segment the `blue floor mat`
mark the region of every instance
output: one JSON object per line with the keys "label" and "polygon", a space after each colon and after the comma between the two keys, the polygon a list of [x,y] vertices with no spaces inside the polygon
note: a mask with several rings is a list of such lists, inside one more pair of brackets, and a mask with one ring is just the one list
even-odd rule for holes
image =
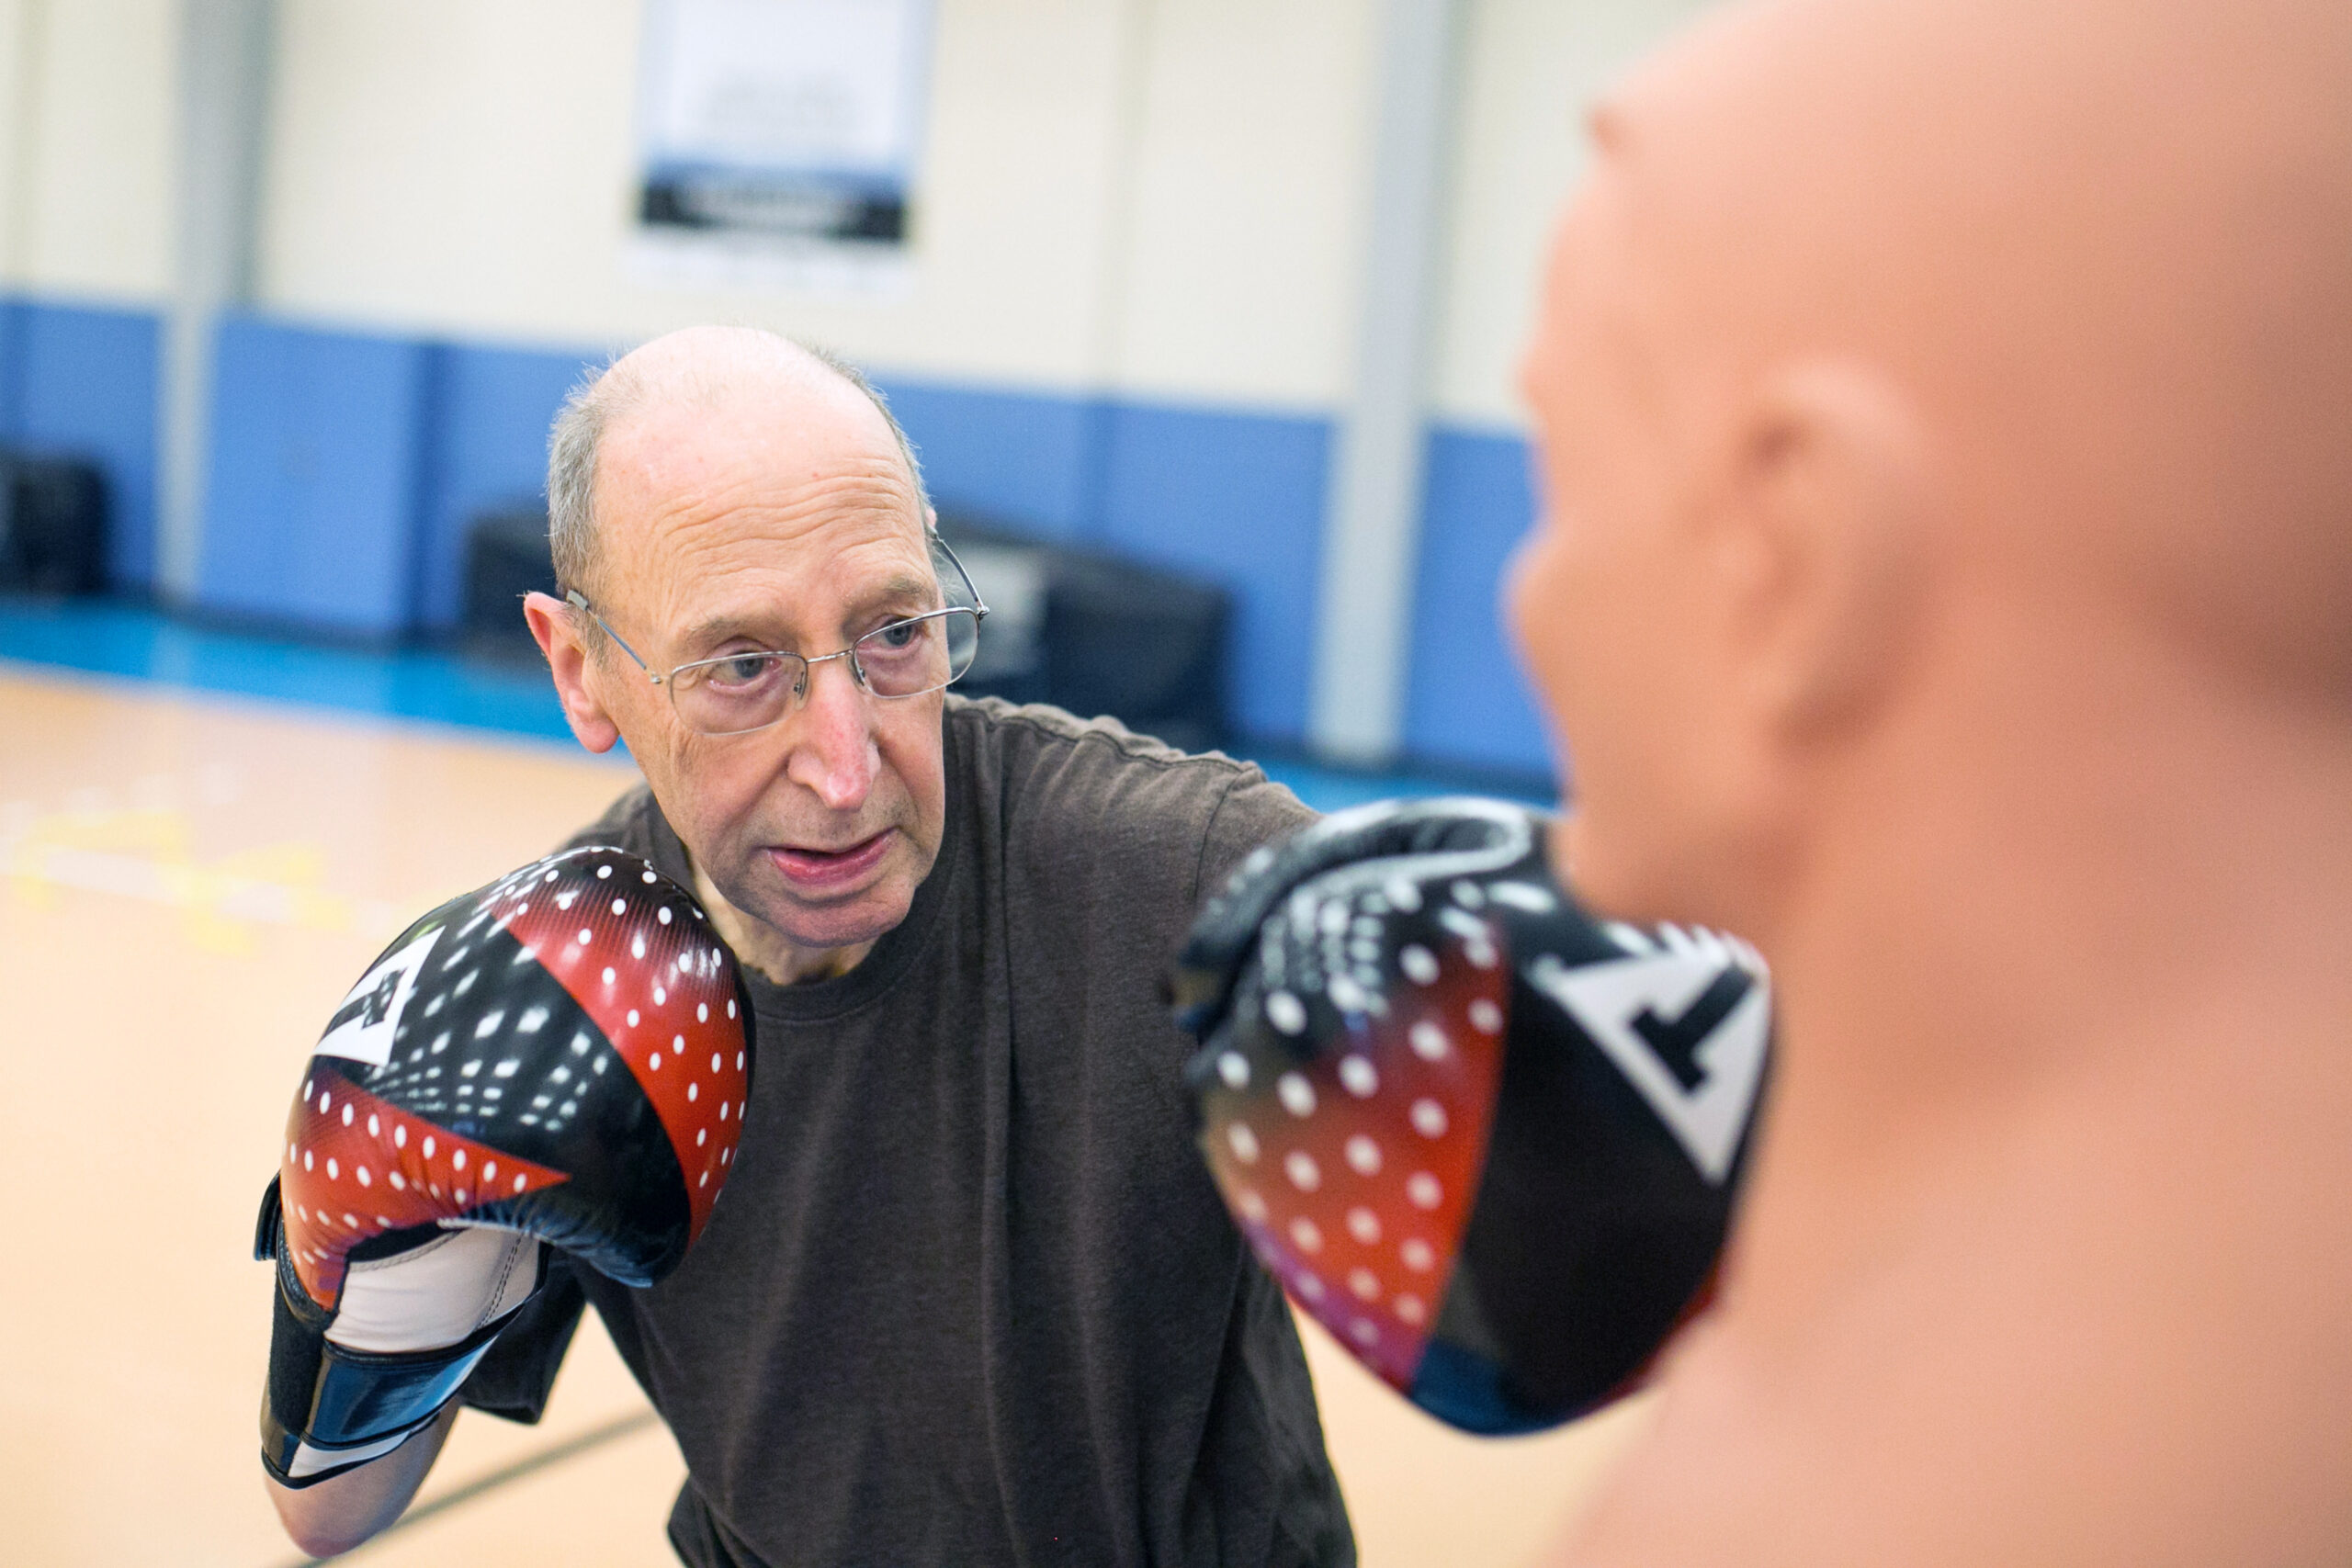
{"label": "blue floor mat", "polygon": [[[544,670],[479,662],[424,649],[358,649],[194,625],[141,607],[101,601],[50,601],[0,597],[0,659],[220,693],[560,740],[571,736]],[[1241,744],[1235,753],[1249,756],[1317,810],[1329,811],[1377,799],[1461,792],[1462,784],[1419,773],[1370,773],[1328,767],[1282,752],[1261,756]],[[1523,784],[1502,792],[1540,805],[1542,792]]]}
{"label": "blue floor mat", "polygon": [[0,599],[0,658],[189,688],[547,738],[568,738],[569,731],[545,672],[478,665],[447,653],[420,649],[368,651],[195,626],[141,608],[98,603]]}

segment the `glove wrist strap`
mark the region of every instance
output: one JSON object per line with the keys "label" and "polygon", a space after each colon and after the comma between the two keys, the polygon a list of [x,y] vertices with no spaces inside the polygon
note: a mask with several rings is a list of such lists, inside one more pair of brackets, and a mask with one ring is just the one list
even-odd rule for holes
{"label": "glove wrist strap", "polygon": [[[271,1374],[262,1413],[262,1459],[271,1476],[288,1487],[305,1487],[390,1452],[434,1419],[453,1397],[508,1320],[503,1319],[454,1346],[433,1351],[390,1355],[351,1350],[300,1325],[281,1299],[273,1341]],[[292,1402],[281,1403],[281,1391],[304,1387],[304,1393]]]}
{"label": "glove wrist strap", "polygon": [[335,1343],[327,1335],[335,1314],[310,1299],[288,1260],[274,1183],[263,1204],[261,1249],[277,1262],[270,1360],[261,1415],[263,1464],[273,1478],[290,1488],[308,1486],[387,1454],[427,1424],[446,1406],[519,1306],[450,1345],[412,1351],[368,1351]]}

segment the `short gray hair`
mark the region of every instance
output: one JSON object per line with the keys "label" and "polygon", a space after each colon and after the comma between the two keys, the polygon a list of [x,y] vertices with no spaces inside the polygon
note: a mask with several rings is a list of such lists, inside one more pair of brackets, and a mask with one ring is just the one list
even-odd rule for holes
{"label": "short gray hair", "polygon": [[[614,423],[644,404],[649,393],[640,377],[621,372],[616,358],[587,376],[569,393],[550,429],[547,488],[549,548],[559,593],[577,590],[587,595],[598,564],[600,547],[595,516],[595,478],[602,440]],[[905,462],[921,509],[927,518],[932,507],[916,452],[884,395],[858,367],[831,350],[765,333],[802,350],[866,397],[883,418]]]}

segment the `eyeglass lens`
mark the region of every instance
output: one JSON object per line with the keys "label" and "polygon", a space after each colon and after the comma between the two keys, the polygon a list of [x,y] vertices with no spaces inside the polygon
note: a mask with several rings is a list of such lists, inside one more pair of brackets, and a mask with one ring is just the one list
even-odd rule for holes
{"label": "eyeglass lens", "polygon": [[[780,722],[805,694],[810,665],[799,655],[778,652],[748,652],[682,669],[672,683],[673,699],[682,720],[692,729],[713,736],[747,732]],[[978,648],[978,615],[971,608],[955,607],[886,625],[858,640],[849,651],[864,685],[878,698],[916,696],[951,684],[970,668]]]}

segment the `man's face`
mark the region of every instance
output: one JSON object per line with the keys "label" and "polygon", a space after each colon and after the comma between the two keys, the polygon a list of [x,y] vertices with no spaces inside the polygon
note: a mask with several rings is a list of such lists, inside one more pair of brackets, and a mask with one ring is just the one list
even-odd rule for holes
{"label": "man's face", "polygon": [[1704,780],[1691,743],[1704,731],[1706,631],[1694,594],[1690,465],[1678,461],[1664,412],[1670,371],[1640,309],[1640,272],[1632,255],[1622,179],[1606,159],[1559,231],[1538,330],[1522,368],[1522,383],[1535,417],[1543,513],[1512,568],[1508,617],[1565,755],[1575,810],[1554,852],[1585,897],[1614,913],[1649,919],[1692,914],[1675,863],[1704,836],[1699,806]]}
{"label": "man's face", "polygon": [[[846,647],[879,626],[940,604],[919,498],[886,426],[852,388],[721,406],[657,408],[626,419],[606,435],[597,471],[597,511],[605,551],[598,612],[656,671],[739,651],[777,649],[816,658]],[[813,665],[805,696],[780,724],[751,734],[710,738],[688,730],[665,694],[609,646],[589,674],[674,829],[728,900],[804,951],[867,943],[901,921],[939,852],[944,808],[941,694],[881,700],[858,688],[846,659]]]}

